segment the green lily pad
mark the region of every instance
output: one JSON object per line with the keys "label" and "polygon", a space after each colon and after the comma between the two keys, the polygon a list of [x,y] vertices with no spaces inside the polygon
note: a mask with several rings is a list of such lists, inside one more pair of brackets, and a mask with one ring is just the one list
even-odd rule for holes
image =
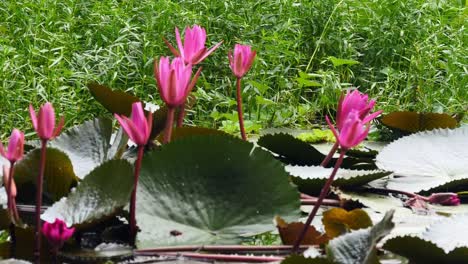
{"label": "green lily pad", "polygon": [[[202,127],[194,127],[187,126],[183,127],[178,127],[173,129],[171,137],[171,141],[173,141],[184,138],[189,136],[202,135],[228,135],[228,134],[220,130]],[[163,138],[163,134],[162,134],[158,137],[158,141],[162,142]]]}
{"label": "green lily pad", "polygon": [[290,255],[284,259],[281,263],[282,264],[336,264],[336,263],[326,258],[319,257],[311,258],[306,257],[302,255],[298,255],[294,254],[292,255]]}
{"label": "green lily pad", "polygon": [[418,237],[410,236],[404,236],[402,237],[397,237],[389,239],[384,245],[384,249],[405,257],[411,261],[411,263],[420,264],[438,264],[442,263],[459,264],[465,264],[468,256],[468,248],[466,247],[457,248],[447,253],[433,242]]}
{"label": "green lily pad", "polygon": [[422,192],[430,190],[435,190],[456,191],[468,188],[466,179],[468,179],[468,168],[465,163],[468,159],[468,127],[463,127],[452,130],[448,129],[442,129],[425,132],[421,132],[405,137],[393,142],[384,148],[378,155],[376,159],[377,166],[381,169],[395,172],[395,177],[390,178],[386,186],[387,188],[407,191],[412,192]]}
{"label": "green lily pad", "polygon": [[164,245],[234,244],[240,242],[244,236],[262,233],[274,229],[273,218],[278,215],[288,220],[296,220],[299,216],[299,193],[290,182],[282,164],[272,157],[270,153],[256,147],[251,143],[230,136],[211,135],[186,137],[162,146],[161,150],[151,152],[144,156],[137,196],[137,220],[141,231],[138,235],[138,247],[149,248]]}
{"label": "green lily pad", "polygon": [[[286,166],[286,171],[292,175],[292,180],[298,187],[300,191],[311,195],[315,195],[319,194],[323,186],[333,170],[332,168],[325,168],[318,166]],[[364,185],[374,180],[390,175],[392,173],[387,171],[377,170],[368,171],[362,170],[355,170],[339,169],[332,184],[343,189],[353,189]]]}
{"label": "green lily pad", "polygon": [[[257,144],[269,150],[278,155],[278,158],[285,163],[290,165],[313,166],[321,165],[319,164],[327,157],[311,145],[291,135],[282,133],[275,134],[268,134],[259,138]],[[371,169],[375,169],[372,159],[359,159],[348,157],[346,157],[343,161],[341,168]],[[328,165],[328,167],[333,167],[338,158],[333,158]]]}
{"label": "green lily pad", "polygon": [[338,237],[330,241],[327,247],[327,255],[337,263],[344,264],[362,263],[363,264],[378,263],[376,252],[376,243],[385,236],[390,233],[394,226],[392,219],[394,211],[388,211],[381,221],[372,227],[365,229],[361,229]]}
{"label": "green lily pad", "polygon": [[133,183],[133,169],[130,163],[124,160],[110,160],[102,164],[90,172],[71,193],[67,197],[62,199],[54,204],[40,216],[44,221],[53,222],[57,217],[66,222],[69,226],[73,225],[90,224],[96,222],[101,219],[112,215],[125,206],[129,201]]}
{"label": "green lily pad", "polygon": [[[68,194],[71,188],[76,185],[78,179],[74,172],[72,163],[68,156],[63,152],[54,148],[48,147],[46,151],[46,163],[43,186],[44,198],[44,203],[55,201]],[[18,190],[17,201],[31,204],[34,203],[35,199],[36,182],[39,170],[41,151],[40,149],[34,149],[25,155],[22,160],[21,160],[15,164],[15,180]]]}
{"label": "green lily pad", "polygon": [[89,83],[87,86],[91,93],[94,98],[106,108],[109,112],[113,113],[122,114],[120,115],[130,116],[132,109],[132,104],[141,100],[139,98],[125,92],[117,90],[113,90],[106,86],[95,83]]}
{"label": "green lily pad", "polygon": [[458,123],[456,119],[447,114],[441,113],[421,113],[405,111],[399,112],[394,112],[384,115],[381,119],[382,124],[390,128],[409,133],[413,133],[417,132],[422,131],[447,128],[453,129],[457,127]]}
{"label": "green lily pad", "polygon": [[73,164],[73,168],[77,176],[82,180],[91,171],[96,167],[106,161],[116,158],[120,158],[127,146],[128,138],[122,129],[117,132],[111,144],[112,130],[112,120],[105,118],[95,118],[97,119],[87,121],[82,124],[72,127],[55,139],[49,142],[48,146],[58,149],[67,154]]}

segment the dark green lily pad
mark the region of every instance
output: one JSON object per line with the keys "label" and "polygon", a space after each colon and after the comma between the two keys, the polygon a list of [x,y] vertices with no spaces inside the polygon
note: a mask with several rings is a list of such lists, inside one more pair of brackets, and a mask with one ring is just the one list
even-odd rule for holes
{"label": "dark green lily pad", "polygon": [[57,218],[64,220],[69,225],[91,224],[103,218],[114,214],[128,203],[133,184],[133,169],[130,163],[124,160],[110,160],[97,167],[88,175],[80,183],[66,198],[62,199],[54,204],[42,214],[41,218],[45,221],[52,222]]}
{"label": "dark green lily pad", "polygon": [[73,164],[73,168],[77,176],[82,179],[91,171],[96,167],[106,161],[116,158],[120,158],[127,146],[128,138],[122,129],[117,132],[111,144],[112,130],[112,120],[105,118],[95,118],[97,119],[87,121],[82,124],[72,127],[55,139],[49,142],[49,146],[60,150],[67,154]]}
{"label": "dark green lily pad", "polygon": [[[311,195],[315,195],[319,194],[323,186],[333,170],[332,168],[324,168],[320,166],[285,166],[286,170],[292,175],[292,180],[298,187],[300,191]],[[368,171],[362,170],[355,170],[339,169],[332,184],[343,189],[354,189],[362,186],[374,180],[390,175],[392,173],[387,171],[377,170]]]}
{"label": "dark green lily pad", "polygon": [[441,113],[423,113],[404,111],[399,112],[394,112],[384,115],[381,119],[382,124],[392,129],[396,129],[403,132],[412,133],[429,130],[438,129],[448,128],[452,129],[457,127],[458,123],[456,119],[447,114]]}
{"label": "dark green lily pad", "polygon": [[[72,163],[68,156],[63,152],[54,148],[48,147],[46,151],[46,163],[43,186],[44,198],[44,203],[55,201],[68,194],[71,187],[75,186],[78,180],[78,179],[74,172]],[[41,151],[40,149],[34,149],[25,155],[24,158],[15,164],[15,180],[18,190],[17,202],[22,202],[31,204],[34,203],[35,199],[36,182],[39,170]]]}
{"label": "dark green lily pad", "polygon": [[326,258],[319,257],[311,258],[306,257],[302,255],[298,255],[294,254],[285,258],[281,263],[282,264],[336,264],[336,262],[334,262]]}
{"label": "dark green lily pad", "polygon": [[[278,158],[283,162],[290,165],[311,166],[318,166],[325,159],[325,155],[323,154],[311,145],[288,134],[280,133],[276,134],[268,134],[259,138],[257,144],[269,150],[278,155]],[[375,169],[376,167],[371,159],[359,159],[348,157],[343,160],[342,168],[367,169]],[[328,167],[333,167],[338,158],[333,158],[328,165]]]}
{"label": "dark green lily pad", "polygon": [[[171,141],[173,141],[184,138],[189,136],[204,135],[228,135],[228,134],[220,130],[202,127],[191,127],[188,126],[184,127],[178,127],[173,129],[171,137]],[[162,142],[163,138],[163,134],[162,134],[158,137],[158,141]]]}
{"label": "dark green lily pad", "polygon": [[137,196],[137,220],[141,231],[138,235],[138,246],[142,249],[165,245],[235,244],[240,242],[244,236],[256,234],[275,229],[273,222],[274,215],[278,215],[288,220],[296,220],[299,216],[299,193],[290,182],[282,164],[272,157],[271,154],[259,148],[255,148],[253,144],[230,136],[211,135],[188,137],[163,145],[161,150],[151,152],[144,156]]}
{"label": "dark green lily pad", "polygon": [[365,264],[378,263],[376,252],[376,246],[377,242],[390,233],[394,226],[392,219],[394,210],[387,212],[381,221],[372,227],[355,231],[338,237],[330,241],[327,247],[327,255],[337,263],[344,264],[349,264],[360,263]]}
{"label": "dark green lily pad", "polygon": [[95,83],[89,83],[87,86],[91,93],[94,98],[106,108],[109,112],[123,115],[130,116],[132,109],[132,103],[140,101],[140,99],[128,93],[121,91],[117,90],[113,90],[106,86]]}
{"label": "dark green lily pad", "polygon": [[438,264],[442,263],[459,264],[466,264],[468,253],[468,248],[466,247],[457,248],[447,253],[444,250],[437,246],[432,242],[418,237],[410,236],[405,236],[401,237],[397,237],[387,240],[383,247],[385,249],[399,255],[405,257],[411,261],[411,263],[420,264]]}

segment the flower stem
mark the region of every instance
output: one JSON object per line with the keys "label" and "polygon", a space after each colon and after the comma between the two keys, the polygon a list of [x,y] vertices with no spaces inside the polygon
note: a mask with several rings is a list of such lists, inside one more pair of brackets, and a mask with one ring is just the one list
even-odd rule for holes
{"label": "flower stem", "polygon": [[237,108],[239,123],[240,130],[242,139],[245,141],[247,140],[246,134],[245,132],[242,107],[241,87],[241,78],[237,78],[236,84],[237,102]]}
{"label": "flower stem", "polygon": [[37,178],[36,203],[36,211],[35,209],[36,217],[35,243],[34,255],[35,263],[40,263],[41,236],[41,219],[40,219],[42,203],[43,183],[43,179],[45,170],[46,162],[46,154],[47,140],[42,138],[41,143],[41,149],[40,168],[39,173]]}
{"label": "flower stem", "polygon": [[330,151],[326,157],[322,162],[319,166],[326,167],[330,161],[333,157],[333,156],[338,148],[339,144],[340,143],[336,142],[335,143]]}
{"label": "flower stem", "polygon": [[346,151],[342,150],[340,153],[339,159],[338,160],[335,164],[334,168],[329,178],[326,182],[322,189],[320,194],[313,208],[308,217],[303,229],[302,230],[300,234],[296,240],[293,247],[292,252],[297,252],[302,241],[311,223],[324,199],[328,193],[331,185],[338,170],[341,165],[342,162]]}
{"label": "flower stem", "polygon": [[168,110],[167,115],[165,129],[163,141],[163,143],[169,143],[171,139],[172,132],[174,119],[175,111],[175,107],[172,107],[168,106]]}
{"label": "flower stem", "polygon": [[178,128],[183,126],[183,122],[185,115],[186,101],[184,104],[179,107],[178,117],[177,119],[177,123],[176,125]]}
{"label": "flower stem", "polygon": [[137,232],[136,215],[136,197],[138,181],[143,156],[144,152],[144,145],[140,145],[142,146],[138,146],[138,154],[137,158],[135,162],[134,175],[134,184],[131,196],[130,207],[130,244],[135,247],[136,236]]}
{"label": "flower stem", "polygon": [[14,163],[16,162],[10,162],[10,165],[8,185],[6,189],[7,193],[7,203],[8,211],[10,215],[11,222],[9,226],[10,240],[10,256],[14,258],[16,254],[16,239],[15,224],[19,219],[18,214],[16,210],[16,204],[13,199],[14,199],[12,192],[12,186],[14,174]]}

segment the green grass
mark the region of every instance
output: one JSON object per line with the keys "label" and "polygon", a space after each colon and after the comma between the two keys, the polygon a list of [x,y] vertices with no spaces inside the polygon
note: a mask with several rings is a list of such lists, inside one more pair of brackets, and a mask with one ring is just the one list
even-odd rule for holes
{"label": "green grass", "polygon": [[[0,129],[0,137],[5,139],[13,126],[31,131],[27,110],[29,102],[37,106],[46,101],[53,101],[58,113],[66,115],[67,127],[100,114],[104,111],[92,98],[84,85],[90,81],[97,81],[113,88],[132,92],[146,101],[160,103],[152,73],[153,57],[171,54],[160,39],[164,36],[174,43],[174,26],[181,28],[197,23],[205,27],[208,33],[208,43],[213,44],[222,39],[225,44],[203,63],[203,74],[197,85],[197,103],[189,114],[192,123],[208,126],[220,126],[227,115],[235,111],[234,98],[234,80],[228,67],[227,52],[237,42],[252,44],[259,54],[253,68],[244,81],[244,96],[246,118],[254,124],[265,126],[303,126],[311,123],[335,105],[339,93],[351,84],[369,93],[379,101],[379,107],[389,111],[402,109],[456,113],[464,110],[468,102],[468,62],[467,9],[465,0],[370,0],[354,1],[322,0],[318,1],[272,0],[219,1],[215,0],[168,1],[164,0],[104,0],[100,1],[74,0],[52,1],[5,0],[0,2]],[[329,56],[358,61],[356,65],[333,66]],[[321,87],[301,85],[298,76],[301,71],[304,79],[316,81]]]}

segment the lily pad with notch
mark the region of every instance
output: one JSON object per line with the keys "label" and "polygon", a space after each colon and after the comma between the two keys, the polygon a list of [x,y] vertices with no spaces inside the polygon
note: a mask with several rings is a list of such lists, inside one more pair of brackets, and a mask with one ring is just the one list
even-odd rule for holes
{"label": "lily pad with notch", "polygon": [[468,127],[462,127],[453,130],[447,129],[440,129],[431,131],[421,132],[407,136],[395,141],[383,148],[376,158],[376,163],[379,168],[385,170],[394,171],[395,177],[390,178],[386,185],[386,188],[414,192],[424,192],[444,190],[445,192],[452,191],[467,190],[468,168],[465,163],[468,159]]}
{"label": "lily pad with notch", "polygon": [[288,220],[297,220],[300,214],[299,209],[300,204],[298,191],[290,182],[282,164],[265,151],[248,142],[226,135],[207,135],[182,138],[162,146],[160,150],[156,150],[144,156],[137,196],[137,220],[141,230],[138,236],[138,248],[147,248],[168,245],[237,244],[247,236],[262,233],[274,229],[273,218],[278,215]]}

